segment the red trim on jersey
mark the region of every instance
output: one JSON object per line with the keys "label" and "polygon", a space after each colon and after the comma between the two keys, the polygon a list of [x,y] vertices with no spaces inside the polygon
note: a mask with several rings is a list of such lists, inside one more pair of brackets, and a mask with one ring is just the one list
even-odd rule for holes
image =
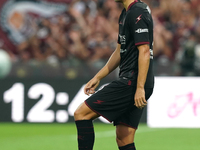
{"label": "red trim on jersey", "polygon": [[90,107],[86,101],[85,100],[85,104],[93,111],[99,115],[103,117],[109,121],[109,122],[113,122],[111,121],[107,118],[101,114]]}
{"label": "red trim on jersey", "polygon": [[127,9],[127,12],[129,10],[131,6],[138,2],[138,0],[136,0],[130,4]]}
{"label": "red trim on jersey", "polygon": [[138,42],[140,43],[135,43],[135,45],[139,45],[150,44],[150,42]]}
{"label": "red trim on jersey", "polygon": [[130,79],[128,82],[128,85],[131,85],[132,83],[132,81]]}

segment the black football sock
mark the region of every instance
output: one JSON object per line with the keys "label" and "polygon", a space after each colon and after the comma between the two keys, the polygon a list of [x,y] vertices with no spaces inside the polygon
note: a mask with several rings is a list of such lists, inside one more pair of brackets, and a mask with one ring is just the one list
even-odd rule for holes
{"label": "black football sock", "polygon": [[136,150],[135,145],[136,144],[132,143],[121,147],[119,147],[119,150]]}
{"label": "black football sock", "polygon": [[94,130],[92,120],[78,120],[76,121],[75,121],[77,129],[78,137],[78,142],[79,150],[92,150],[93,148],[95,135],[94,137]]}

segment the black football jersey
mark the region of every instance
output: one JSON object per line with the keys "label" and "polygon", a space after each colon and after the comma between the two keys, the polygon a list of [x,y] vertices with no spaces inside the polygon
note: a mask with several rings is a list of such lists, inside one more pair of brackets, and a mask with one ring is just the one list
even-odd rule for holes
{"label": "black football jersey", "polygon": [[119,67],[120,68],[119,77],[122,78],[128,79],[134,82],[131,83],[135,83],[135,87],[137,85],[138,67],[138,61],[139,51],[137,47],[137,46],[145,44],[148,44],[150,48],[150,64],[146,80],[145,87],[153,88],[154,84],[153,65],[153,22],[150,10],[148,6],[144,3],[138,0],[136,0],[132,3],[131,3],[127,10],[123,9],[121,14],[119,18],[119,28],[118,43],[121,44],[120,53],[121,59]]}

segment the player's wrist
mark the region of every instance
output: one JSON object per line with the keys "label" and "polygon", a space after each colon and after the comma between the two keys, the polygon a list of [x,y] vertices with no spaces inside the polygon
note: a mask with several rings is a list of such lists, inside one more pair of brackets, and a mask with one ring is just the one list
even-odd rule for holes
{"label": "player's wrist", "polygon": [[99,80],[99,82],[102,78],[102,77],[97,75],[93,77],[95,78],[93,79]]}
{"label": "player's wrist", "polygon": [[144,85],[137,85],[137,89],[144,89]]}

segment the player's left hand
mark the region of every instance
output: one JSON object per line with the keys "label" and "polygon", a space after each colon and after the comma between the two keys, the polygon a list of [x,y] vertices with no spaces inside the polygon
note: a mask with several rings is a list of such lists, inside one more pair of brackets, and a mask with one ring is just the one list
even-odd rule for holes
{"label": "player's left hand", "polygon": [[138,108],[141,109],[147,105],[147,102],[145,98],[145,92],[144,88],[137,88],[134,99],[135,103],[134,105]]}

